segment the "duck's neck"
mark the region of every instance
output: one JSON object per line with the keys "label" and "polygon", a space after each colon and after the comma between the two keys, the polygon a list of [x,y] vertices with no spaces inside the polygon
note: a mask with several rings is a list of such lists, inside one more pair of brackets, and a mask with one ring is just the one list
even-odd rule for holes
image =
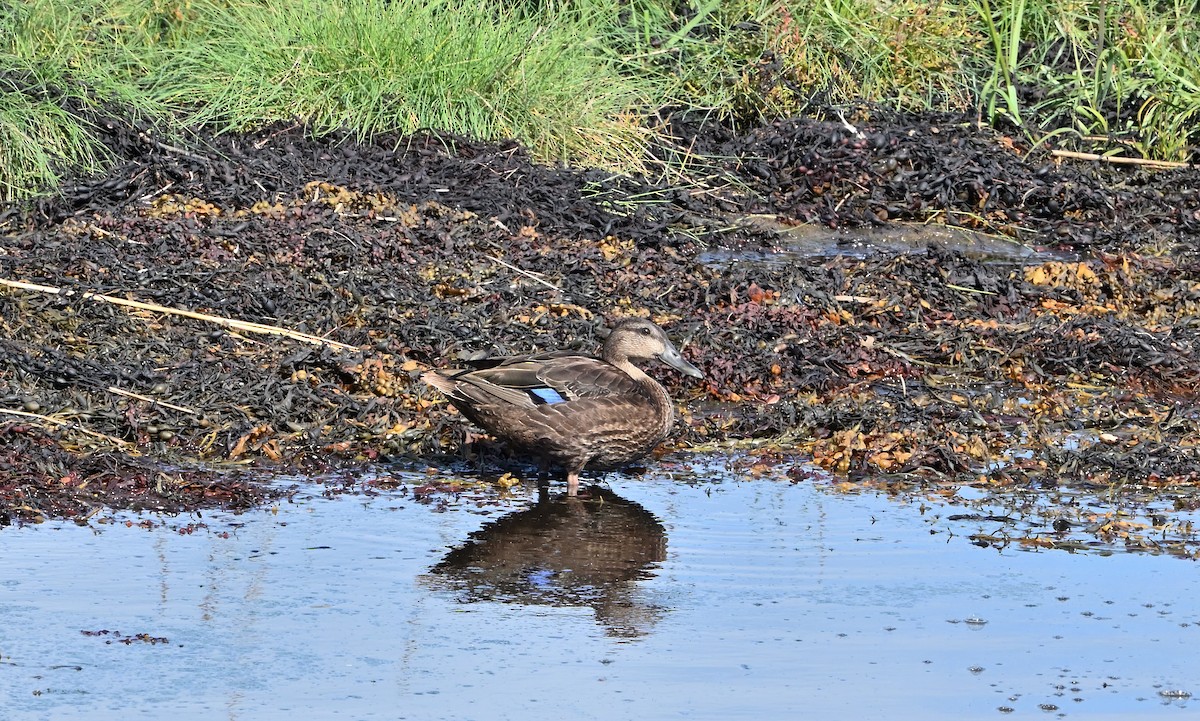
{"label": "duck's neck", "polygon": [[622,360],[610,360],[609,363],[621,370],[629,376],[640,383],[644,383],[649,382],[658,385],[651,377],[627,359]]}
{"label": "duck's neck", "polygon": [[651,400],[655,407],[662,410],[662,435],[666,436],[672,429],[674,421],[674,404],[666,390],[662,385],[628,360],[623,360],[612,364],[627,374],[643,388]]}

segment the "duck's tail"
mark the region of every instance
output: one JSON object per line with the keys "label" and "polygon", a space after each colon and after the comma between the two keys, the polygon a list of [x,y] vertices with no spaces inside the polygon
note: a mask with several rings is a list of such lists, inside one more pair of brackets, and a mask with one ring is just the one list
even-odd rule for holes
{"label": "duck's tail", "polygon": [[454,393],[456,386],[456,382],[452,379],[435,370],[431,370],[423,373],[421,377],[425,383],[441,391],[449,396]]}

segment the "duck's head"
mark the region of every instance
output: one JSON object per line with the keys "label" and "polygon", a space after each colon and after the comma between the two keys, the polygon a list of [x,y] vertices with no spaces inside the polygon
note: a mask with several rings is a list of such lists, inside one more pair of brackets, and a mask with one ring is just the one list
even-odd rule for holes
{"label": "duck's head", "polygon": [[689,376],[702,378],[703,374],[694,366],[686,361],[661,328],[647,319],[634,318],[625,320],[615,326],[605,341],[602,354],[605,360],[616,365],[631,361],[656,359]]}

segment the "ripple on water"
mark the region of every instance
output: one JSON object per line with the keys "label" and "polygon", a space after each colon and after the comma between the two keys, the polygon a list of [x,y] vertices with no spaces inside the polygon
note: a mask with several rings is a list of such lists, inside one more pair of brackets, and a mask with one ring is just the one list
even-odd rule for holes
{"label": "ripple on water", "polygon": [[946,225],[894,222],[878,227],[842,228],[836,230],[820,225],[786,223],[766,215],[750,215],[739,219],[746,223],[778,234],[780,248],[769,252],[719,249],[701,254],[701,262],[718,267],[734,263],[787,264],[832,256],[867,257],[873,254],[924,253],[931,244],[979,259],[1000,263],[1040,262],[1050,260],[1077,260],[1077,254],[1028,246],[1011,238]]}

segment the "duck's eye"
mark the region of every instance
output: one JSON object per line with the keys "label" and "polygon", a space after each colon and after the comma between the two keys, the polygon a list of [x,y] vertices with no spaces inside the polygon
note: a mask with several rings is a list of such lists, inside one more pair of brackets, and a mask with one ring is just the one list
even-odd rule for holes
{"label": "duck's eye", "polygon": [[639,329],[641,334],[647,336],[651,335],[651,329],[647,327],[643,327]]}

